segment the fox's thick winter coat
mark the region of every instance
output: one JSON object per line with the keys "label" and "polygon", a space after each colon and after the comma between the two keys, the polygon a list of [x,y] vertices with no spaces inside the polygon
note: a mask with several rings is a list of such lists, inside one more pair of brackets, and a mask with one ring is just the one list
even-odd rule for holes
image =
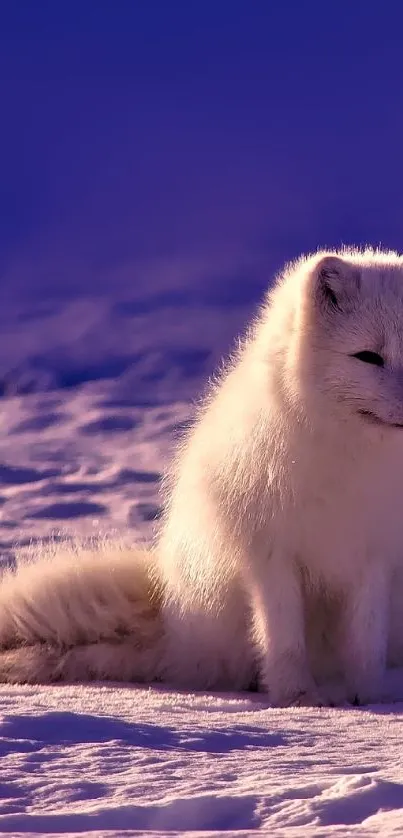
{"label": "fox's thick winter coat", "polygon": [[358,703],[381,699],[386,665],[403,665],[403,619],[400,615],[403,572],[403,257],[391,252],[346,250],[336,253],[317,253],[288,266],[278,279],[240,347],[199,409],[194,425],[182,443],[165,487],[165,512],[158,540],[150,552],[124,550],[106,543],[97,550],[58,548],[53,554],[4,574],[0,587],[0,680],[25,683],[103,679],[161,682],[192,689],[260,689],[274,704],[327,703],[326,682],[337,677],[345,684],[347,698]]}

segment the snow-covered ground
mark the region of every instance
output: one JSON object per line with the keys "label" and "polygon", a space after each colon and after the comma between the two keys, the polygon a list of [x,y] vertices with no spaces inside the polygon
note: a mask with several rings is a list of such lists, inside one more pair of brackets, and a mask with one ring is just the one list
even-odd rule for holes
{"label": "snow-covered ground", "polygon": [[[257,695],[204,695],[119,684],[65,687],[0,687],[0,834],[78,835],[185,834],[227,835],[264,833],[271,836],[403,835],[403,703],[367,708],[273,710]],[[226,350],[250,311],[242,300],[188,299],[179,293],[151,295],[145,300],[85,297],[36,306],[31,301],[2,311],[0,335],[1,436],[0,441],[0,545],[3,562],[12,561],[17,544],[24,549],[44,538],[117,532],[129,539],[150,539],[159,508],[158,482],[177,434],[192,415],[192,400],[203,386],[222,350]],[[390,694],[403,697],[403,685],[397,675]]]}
{"label": "snow-covered ground", "polygon": [[403,816],[402,753],[403,717],[391,707],[379,710],[271,710],[252,697],[196,695],[132,687],[99,685],[90,687],[4,688],[0,691],[0,744],[1,772],[0,829],[2,833],[77,834],[128,834],[150,832],[159,835],[182,834],[198,830],[210,835],[256,834],[305,836],[402,835]]}

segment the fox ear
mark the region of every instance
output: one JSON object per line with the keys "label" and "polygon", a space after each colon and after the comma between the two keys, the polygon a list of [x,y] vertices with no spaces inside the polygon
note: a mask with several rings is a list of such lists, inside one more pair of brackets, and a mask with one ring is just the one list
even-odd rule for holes
{"label": "fox ear", "polygon": [[328,255],[320,258],[314,269],[314,275],[315,299],[319,307],[325,312],[331,313],[336,312],[347,313],[355,307],[360,290],[360,273],[356,266],[338,256]]}

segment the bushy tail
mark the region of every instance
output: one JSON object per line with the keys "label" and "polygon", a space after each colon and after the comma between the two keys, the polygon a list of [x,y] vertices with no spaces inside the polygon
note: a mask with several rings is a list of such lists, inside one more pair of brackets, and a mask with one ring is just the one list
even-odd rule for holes
{"label": "bushy tail", "polygon": [[47,683],[58,681],[118,680],[144,682],[156,681],[162,656],[163,634],[160,607],[161,598],[152,554],[139,548],[131,549],[105,541],[92,548],[63,545],[49,547],[40,559],[20,562],[15,570],[6,570],[0,582],[0,682],[19,683]]}

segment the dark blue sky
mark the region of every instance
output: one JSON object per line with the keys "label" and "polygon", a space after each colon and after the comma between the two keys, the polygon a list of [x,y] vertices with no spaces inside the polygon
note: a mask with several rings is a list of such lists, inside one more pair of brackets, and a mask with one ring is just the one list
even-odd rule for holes
{"label": "dark blue sky", "polygon": [[174,0],[59,0],[6,0],[0,6],[0,94],[1,100],[0,163],[0,268],[3,287],[21,281],[34,291],[40,287],[113,286],[114,271],[121,265],[236,247],[265,252],[273,266],[303,250],[319,245],[370,241],[403,248],[403,3],[362,0],[272,2],[268,0],[181,2]]}

